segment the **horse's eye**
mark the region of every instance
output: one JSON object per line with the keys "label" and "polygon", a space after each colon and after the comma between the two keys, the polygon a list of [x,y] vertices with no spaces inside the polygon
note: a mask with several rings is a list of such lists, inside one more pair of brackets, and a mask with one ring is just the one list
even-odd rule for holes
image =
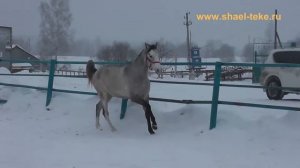
{"label": "horse's eye", "polygon": [[150,58],[153,58],[152,54],[151,56],[150,54]]}

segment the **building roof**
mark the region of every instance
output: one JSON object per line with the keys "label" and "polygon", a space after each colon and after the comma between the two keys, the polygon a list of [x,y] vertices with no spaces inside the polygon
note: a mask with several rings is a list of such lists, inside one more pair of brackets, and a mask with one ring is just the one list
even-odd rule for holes
{"label": "building roof", "polygon": [[6,49],[9,50],[13,50],[17,49],[21,50],[21,51],[26,53],[26,54],[30,55],[34,58],[38,60],[40,59],[38,58],[32,54],[27,51],[23,48],[17,44],[13,44],[12,46],[6,46]]}

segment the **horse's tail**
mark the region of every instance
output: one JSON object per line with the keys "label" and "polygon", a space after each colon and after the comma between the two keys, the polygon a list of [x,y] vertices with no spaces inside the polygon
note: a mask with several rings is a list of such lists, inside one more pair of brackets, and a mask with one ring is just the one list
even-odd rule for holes
{"label": "horse's tail", "polygon": [[95,67],[95,65],[93,61],[91,60],[90,59],[87,63],[86,68],[86,73],[88,78],[89,84],[90,84],[94,74],[97,70]]}

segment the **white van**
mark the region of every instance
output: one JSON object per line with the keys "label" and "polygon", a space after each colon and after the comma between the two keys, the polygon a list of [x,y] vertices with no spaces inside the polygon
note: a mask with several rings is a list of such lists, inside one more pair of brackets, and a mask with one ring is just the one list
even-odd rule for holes
{"label": "white van", "polygon": [[[263,90],[266,92],[268,98],[272,100],[279,100],[283,98],[285,94],[291,93],[300,94],[300,67],[264,67],[261,74],[260,81],[261,85],[265,86],[278,87],[292,87],[287,89],[269,88]],[[271,51],[265,63],[266,64],[279,64],[283,63],[292,64],[299,64],[300,66],[300,48],[297,48],[293,49],[278,49]]]}

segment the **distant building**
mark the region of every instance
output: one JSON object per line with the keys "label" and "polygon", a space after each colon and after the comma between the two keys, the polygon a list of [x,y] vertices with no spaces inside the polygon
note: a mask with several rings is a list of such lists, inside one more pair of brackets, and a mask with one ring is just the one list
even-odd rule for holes
{"label": "distant building", "polygon": [[[1,52],[0,59],[5,60],[26,60],[35,61],[39,61],[39,59],[33,55],[26,51],[21,47],[18,45],[13,44],[12,46],[6,46],[5,51],[3,52]],[[16,63],[12,64],[11,62],[7,61],[0,61],[0,67],[5,67],[11,71],[12,73],[12,70],[14,67],[15,66],[30,67],[31,65],[32,69],[40,69],[40,63],[38,62],[34,63],[36,62],[18,64]]]}

